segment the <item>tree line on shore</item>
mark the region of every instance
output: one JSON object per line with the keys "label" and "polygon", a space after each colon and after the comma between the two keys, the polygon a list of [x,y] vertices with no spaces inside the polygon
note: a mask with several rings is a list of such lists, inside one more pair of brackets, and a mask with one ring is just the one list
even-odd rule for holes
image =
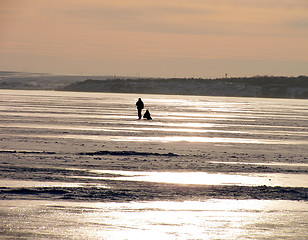
{"label": "tree line on shore", "polygon": [[212,79],[190,78],[137,78],[97,80],[89,79],[79,82],[73,83],[60,90],[71,91],[106,92],[124,93],[155,94],[167,94],[190,95],[219,96],[252,97],[265,97],[288,98],[308,98],[308,77],[304,76],[294,77],[279,77],[257,76],[256,77],[242,78],[228,78]]}

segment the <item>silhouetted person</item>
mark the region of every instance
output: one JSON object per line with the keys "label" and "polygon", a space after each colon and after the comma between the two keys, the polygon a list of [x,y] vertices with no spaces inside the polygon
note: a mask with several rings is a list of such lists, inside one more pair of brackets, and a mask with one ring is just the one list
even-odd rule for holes
{"label": "silhouetted person", "polygon": [[152,120],[149,110],[146,110],[145,114],[144,114],[143,118],[146,118],[148,120]]}
{"label": "silhouetted person", "polygon": [[143,108],[144,108],[144,104],[141,99],[140,97],[136,103],[137,108],[138,112],[138,116],[139,120],[141,119],[142,115],[141,113]]}

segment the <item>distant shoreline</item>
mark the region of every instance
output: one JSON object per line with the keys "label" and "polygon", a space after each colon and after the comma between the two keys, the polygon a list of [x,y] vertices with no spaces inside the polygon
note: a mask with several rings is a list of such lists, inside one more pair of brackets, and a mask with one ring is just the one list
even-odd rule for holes
{"label": "distant shoreline", "polygon": [[262,77],[240,78],[234,78],[216,79],[212,80],[208,79],[197,79],[193,78],[187,79],[180,78],[160,79],[120,79],[98,80],[89,79],[84,81],[73,83],[60,89],[66,91],[91,92],[127,93],[150,94],[183,95],[214,96],[245,97],[285,98],[308,99],[308,77],[303,76],[290,78],[284,77]]}
{"label": "distant shoreline", "polygon": [[0,71],[0,89],[39,90],[78,91],[76,92],[96,92],[119,93],[154,94],[179,95],[214,96],[243,97],[283,98],[300,99],[308,99],[308,76],[289,77],[263,76],[231,78],[205,79],[197,78],[134,78],[103,76],[81,76],[61,75],[39,74]]}

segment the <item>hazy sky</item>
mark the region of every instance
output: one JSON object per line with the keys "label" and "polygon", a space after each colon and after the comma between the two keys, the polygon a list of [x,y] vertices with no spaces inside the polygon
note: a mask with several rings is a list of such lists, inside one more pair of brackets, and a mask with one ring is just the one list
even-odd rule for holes
{"label": "hazy sky", "polygon": [[95,74],[106,75],[117,75],[171,77],[223,77],[226,72],[230,76],[275,75],[308,75],[308,0],[302,0],[108,0],[0,0],[0,70],[11,70],[35,72],[62,73],[91,75]]}

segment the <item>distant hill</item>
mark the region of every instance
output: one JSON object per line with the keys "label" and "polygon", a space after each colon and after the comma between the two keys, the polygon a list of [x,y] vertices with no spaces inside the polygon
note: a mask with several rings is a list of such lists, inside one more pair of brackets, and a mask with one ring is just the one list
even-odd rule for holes
{"label": "distant hill", "polygon": [[251,97],[289,98],[293,98],[308,99],[308,77],[304,76],[294,77],[280,77],[258,76],[257,77],[243,78],[202,79],[188,78],[163,78],[155,79],[151,78],[137,79],[117,79],[97,80],[89,79],[84,81],[73,83],[62,88],[61,90],[68,91],[93,92],[135,93],[144,94],[164,94],[187,95],[220,96]]}
{"label": "distant hill", "polygon": [[9,71],[0,71],[0,89],[46,90],[76,91],[83,92],[102,92],[150,94],[196,95],[207,96],[224,96],[247,97],[293,98],[308,99],[308,76],[290,77],[256,76],[257,77],[241,78],[200,79],[192,78],[134,78],[102,76],[59,75],[39,73],[11,72]]}

